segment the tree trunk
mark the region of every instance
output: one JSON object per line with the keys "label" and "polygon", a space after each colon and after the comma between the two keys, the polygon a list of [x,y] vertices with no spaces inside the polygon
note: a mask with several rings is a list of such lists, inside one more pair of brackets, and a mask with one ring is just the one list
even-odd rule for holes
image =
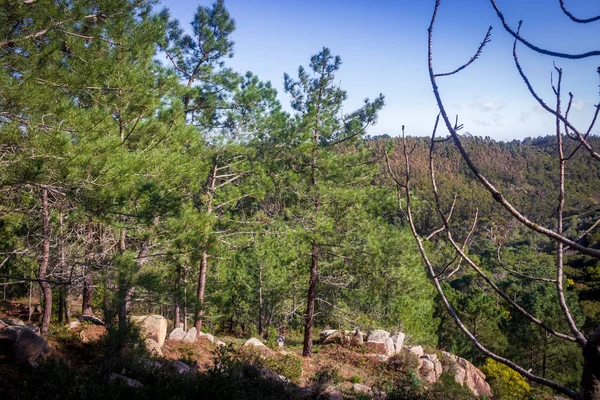
{"label": "tree trunk", "polygon": [[[204,299],[207,269],[208,265],[208,251],[205,246],[203,253],[199,271],[197,291],[198,307],[195,322],[195,327],[199,333],[203,324],[204,303]],[[206,214],[208,215],[212,214],[213,197],[214,195],[218,169],[218,155],[213,164],[211,173],[209,176],[207,184],[207,195]]]}
{"label": "tree trunk", "polygon": [[41,328],[41,333],[44,334],[48,333],[50,323],[52,308],[52,292],[49,282],[43,281],[46,277],[49,263],[50,251],[50,238],[51,234],[50,221],[50,215],[48,203],[48,190],[44,188],[42,192],[42,207],[43,229],[43,244],[41,260],[38,274],[40,281],[39,283],[41,290],[44,303]]}
{"label": "tree trunk", "polygon": [[317,278],[319,259],[319,243],[313,242],[312,250],[310,275],[307,299],[307,306],[305,318],[305,330],[302,356],[311,357],[312,355],[312,335],[314,315],[316,292]]}
{"label": "tree trunk", "polygon": [[588,340],[583,349],[584,363],[581,385],[581,389],[580,400],[596,400],[600,399],[600,325],[594,332]]}
{"label": "tree trunk", "polygon": [[181,317],[180,296],[181,280],[182,268],[178,264],[176,272],[176,281],[175,286],[176,292],[174,298],[174,328],[181,328]]}
{"label": "tree trunk", "polygon": [[88,250],[86,266],[84,274],[85,274],[82,298],[82,315],[93,315],[92,302],[93,295],[92,290],[93,282],[91,273],[90,268],[93,258],[92,254],[93,250],[93,229],[91,221],[87,228],[87,232]]}
{"label": "tree trunk", "polygon": [[262,276],[263,266],[262,261],[259,266],[259,286],[258,290],[259,298],[259,305],[258,326],[258,333],[262,335],[263,333],[263,299],[262,280]]}
{"label": "tree trunk", "polygon": [[199,273],[198,281],[197,298],[199,303],[195,323],[195,327],[199,333],[201,329],[203,321],[204,305],[204,299],[206,279],[207,269],[207,265],[208,255],[206,250],[204,250],[202,256]]}

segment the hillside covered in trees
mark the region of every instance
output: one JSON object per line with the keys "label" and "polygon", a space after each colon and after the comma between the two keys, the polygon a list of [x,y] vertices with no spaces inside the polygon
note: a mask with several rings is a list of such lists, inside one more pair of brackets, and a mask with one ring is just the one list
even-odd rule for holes
{"label": "hillside covered in trees", "polygon": [[[562,342],[521,315],[457,256],[439,232],[442,224],[431,188],[429,161],[431,138],[416,137],[396,138],[367,136],[386,100],[377,92],[356,111],[343,108],[347,95],[335,79],[342,59],[325,47],[307,57],[307,65],[283,75],[285,93],[280,93],[253,73],[238,74],[226,64],[235,51],[231,36],[236,24],[221,0],[208,7],[200,6],[191,21],[178,21],[151,2],[98,0],[69,2],[3,2],[0,21],[0,288],[4,307],[12,301],[28,302],[30,316],[37,312],[42,336],[60,335],[64,326],[79,315],[100,317],[110,327],[105,343],[122,356],[133,342],[128,315],[161,314],[173,327],[248,338],[274,332],[302,345],[302,356],[311,357],[321,329],[363,330],[382,329],[405,332],[409,342],[451,352],[487,369],[497,398],[524,398],[551,393],[540,386],[520,397],[501,392],[510,383],[505,369],[494,370],[489,361],[458,329],[441,305],[404,212],[407,205],[390,173],[407,175],[405,147],[409,149],[414,223],[419,232],[428,232],[423,244],[449,272],[442,282],[451,304],[479,341],[540,376],[577,389],[581,382],[584,358],[577,342]],[[434,157],[440,199],[452,215],[448,222],[468,253],[511,299],[557,330],[568,332],[552,281],[554,274],[554,242],[518,223],[479,183],[451,141],[437,142]],[[556,135],[504,142],[461,134],[465,149],[491,182],[528,218],[553,230],[558,212],[554,205],[558,175]],[[564,235],[577,238],[587,248],[600,249],[600,230],[594,228],[600,217],[600,163],[579,150],[578,141],[565,139],[565,153],[573,153],[565,170]],[[565,255],[566,301],[577,323],[588,336],[600,325],[600,265],[597,259],[567,248]],[[598,149],[600,140],[591,135],[587,142]],[[192,22],[190,34],[181,27]],[[531,282],[522,275],[542,277]]]}

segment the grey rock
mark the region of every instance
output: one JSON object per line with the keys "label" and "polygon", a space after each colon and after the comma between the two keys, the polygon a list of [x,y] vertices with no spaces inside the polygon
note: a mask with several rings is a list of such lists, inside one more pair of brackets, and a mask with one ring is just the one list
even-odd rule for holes
{"label": "grey rock", "polygon": [[36,361],[41,357],[44,361],[49,357],[52,351],[46,340],[27,327],[23,326],[11,326],[0,331],[0,342],[11,345],[13,358],[16,364],[28,364],[33,366],[37,366]]}
{"label": "grey rock", "polygon": [[397,332],[392,335],[391,338],[394,344],[395,354],[401,353],[405,338],[405,334],[401,332]]}
{"label": "grey rock", "polygon": [[392,339],[393,338],[388,337],[387,339],[386,337],[385,346],[386,354],[389,356],[394,356],[396,353],[394,343]]}
{"label": "grey rock", "polygon": [[10,317],[4,317],[6,318],[1,318],[0,321],[4,322],[6,325],[11,326],[25,326],[25,323],[19,319]]}
{"label": "grey rock", "polygon": [[170,334],[169,336],[169,340],[176,341],[182,341],[186,335],[186,331],[181,328],[175,328]]}
{"label": "grey rock", "polygon": [[160,357],[164,356],[163,355],[161,348],[157,342],[153,339],[147,339],[146,338],[145,343],[146,348],[151,355],[155,355]]}
{"label": "grey rock", "polygon": [[69,329],[74,330],[80,327],[81,326],[81,322],[79,321],[73,321],[68,325]]}
{"label": "grey rock", "polygon": [[338,330],[332,329],[328,329],[330,330],[323,330],[319,335],[320,342],[323,344],[333,343],[336,342],[340,342],[342,337],[342,332]]}
{"label": "grey rock", "polygon": [[146,337],[152,339],[158,343],[161,348],[163,346],[166,338],[167,330],[167,320],[163,317],[159,315],[148,315],[146,316],[131,316],[131,321],[141,326],[143,330]]}
{"label": "grey rock", "polygon": [[421,357],[425,354],[424,353],[422,346],[418,345],[419,346],[414,346],[409,348],[409,351],[414,354],[418,357],[420,358]]}
{"label": "grey rock", "polygon": [[94,324],[94,325],[105,326],[105,323],[97,317],[89,315],[82,315],[78,317],[78,320],[81,322],[90,322]]}
{"label": "grey rock", "polygon": [[209,342],[214,343],[215,341],[215,339],[213,335],[208,333],[200,332],[197,333],[198,337],[199,337],[207,339]]}
{"label": "grey rock", "polygon": [[362,384],[356,383],[352,386],[353,391],[359,393],[372,394],[372,389],[368,386]]}
{"label": "grey rock", "polygon": [[158,362],[147,358],[139,358],[138,361],[139,365],[148,370],[154,370],[161,369],[162,365]]}
{"label": "grey rock", "polygon": [[262,347],[266,347],[261,341],[255,338],[250,338],[242,345],[245,346],[249,346]]}
{"label": "grey rock", "polygon": [[375,330],[371,332],[367,338],[367,343],[376,343],[385,344],[390,335],[390,333],[384,330]]}
{"label": "grey rock", "polygon": [[197,331],[195,327],[192,327],[185,335],[182,341],[188,343],[192,343],[196,342],[197,336]]}
{"label": "grey rock", "polygon": [[135,379],[129,378],[125,376],[118,374],[114,373],[110,373],[109,375],[109,379],[114,382],[118,382],[130,387],[139,388],[143,387],[142,383]]}
{"label": "grey rock", "polygon": [[191,372],[191,367],[184,363],[178,360],[172,363],[172,367],[176,369],[175,370],[181,374]]}

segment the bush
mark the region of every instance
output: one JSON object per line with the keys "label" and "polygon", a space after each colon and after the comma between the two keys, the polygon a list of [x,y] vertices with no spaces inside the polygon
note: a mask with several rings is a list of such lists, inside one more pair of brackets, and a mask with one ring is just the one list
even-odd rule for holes
{"label": "bush", "polygon": [[271,325],[269,325],[266,329],[265,336],[264,336],[266,343],[266,345],[270,348],[274,349],[278,347],[278,345],[276,341],[278,335],[277,331],[275,327]]}
{"label": "bush", "polygon": [[350,377],[349,381],[354,384],[362,382],[361,381],[361,380],[360,376],[356,375],[354,375]]}
{"label": "bush", "polygon": [[303,371],[303,365],[302,361],[299,357],[289,354],[284,355],[279,355],[272,357],[270,357],[260,360],[261,365],[287,378],[296,384],[299,380]]}
{"label": "bush", "polygon": [[320,368],[311,379],[311,384],[312,392],[313,396],[317,398],[325,393],[328,386],[333,383],[339,383],[342,379],[340,375],[338,370],[333,367],[329,366],[325,366]]}
{"label": "bush", "polygon": [[495,398],[501,400],[525,400],[530,398],[531,388],[525,379],[517,372],[505,365],[488,358],[484,366],[480,368],[481,370],[487,377],[486,381],[489,383]]}
{"label": "bush", "polygon": [[410,372],[417,372],[419,365],[419,357],[415,354],[411,352],[406,348],[403,348],[399,353],[390,358],[389,364],[391,369],[402,374],[407,374]]}

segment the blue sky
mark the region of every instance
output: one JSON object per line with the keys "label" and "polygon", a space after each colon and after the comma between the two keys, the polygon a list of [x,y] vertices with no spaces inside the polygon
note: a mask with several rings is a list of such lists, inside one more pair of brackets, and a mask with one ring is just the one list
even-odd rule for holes
{"label": "blue sky", "polygon": [[[427,30],[435,0],[360,1],[356,0],[225,0],[225,5],[236,22],[235,40],[235,55],[227,64],[239,72],[250,70],[266,81],[270,80],[278,90],[281,102],[288,107],[289,97],[283,92],[283,73],[295,76],[299,65],[307,66],[311,55],[317,53],[324,45],[342,57],[343,64],[337,77],[349,96],[345,109],[348,113],[359,107],[365,97],[372,98],[382,92],[386,97],[386,106],[380,114],[378,124],[368,130],[371,135],[383,134],[398,135],[403,124],[410,135],[430,135],[437,111],[427,72]],[[451,115],[459,114],[465,132],[480,136],[489,136],[501,140],[519,139],[554,133],[554,119],[538,106],[519,77],[512,58],[512,40],[502,27],[488,0],[443,0],[440,8],[434,34],[434,62],[437,73],[452,70],[470,58],[483,38],[488,26],[493,25],[492,42],[488,44],[481,58],[460,74],[438,80],[446,107]],[[509,23],[516,28],[519,20],[524,20],[522,35],[540,46],[563,52],[581,52],[600,49],[600,23],[581,25],[571,22],[562,12],[557,0],[497,0]],[[575,97],[571,114],[573,122],[582,130],[586,131],[599,97],[600,80],[596,71],[600,63],[600,57],[579,61],[571,61],[534,54],[523,46],[519,46],[519,59],[539,94],[551,105],[555,102],[550,85],[550,77],[554,62],[564,70],[563,93],[571,91]],[[210,7],[211,1],[162,0],[162,4],[187,28],[198,5]],[[585,17],[600,14],[600,3],[596,0],[565,0],[574,15]]]}

